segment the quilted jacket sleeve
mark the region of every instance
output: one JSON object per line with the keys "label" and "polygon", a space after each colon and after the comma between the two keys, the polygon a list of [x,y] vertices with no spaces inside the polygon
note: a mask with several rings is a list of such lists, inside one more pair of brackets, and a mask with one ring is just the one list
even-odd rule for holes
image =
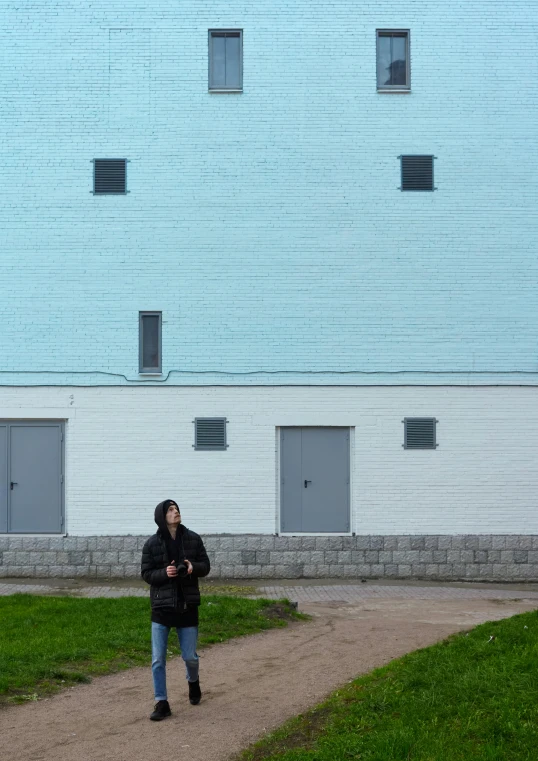
{"label": "quilted jacket sleeve", "polygon": [[198,538],[195,558],[191,561],[193,566],[193,574],[197,577],[204,577],[208,575],[210,571],[210,562],[202,540],[198,535]]}
{"label": "quilted jacket sleeve", "polygon": [[166,568],[156,562],[156,556],[153,550],[151,538],[146,541],[143,548],[141,564],[141,577],[149,584],[155,586],[164,586],[169,580],[166,572]]}

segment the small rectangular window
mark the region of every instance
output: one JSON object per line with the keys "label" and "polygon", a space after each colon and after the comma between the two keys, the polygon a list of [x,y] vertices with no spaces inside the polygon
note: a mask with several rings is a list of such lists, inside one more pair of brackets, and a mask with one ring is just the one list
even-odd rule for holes
{"label": "small rectangular window", "polygon": [[377,90],[382,91],[410,91],[410,86],[409,30],[377,30]]}
{"label": "small rectangular window", "polygon": [[94,169],[94,194],[126,194],[126,159],[93,159]]}
{"label": "small rectangular window", "polygon": [[161,373],[162,369],[162,312],[139,312],[139,373]]}
{"label": "small rectangular window", "polygon": [[226,425],[228,421],[224,418],[197,418],[193,421],[195,426],[195,439],[194,448],[198,450],[225,450],[228,446],[226,442]]}
{"label": "small rectangular window", "polygon": [[209,91],[233,92],[242,91],[242,30],[209,30]]}
{"label": "small rectangular window", "polygon": [[404,442],[403,447],[407,449],[435,449],[438,445],[436,441],[436,425],[439,421],[434,418],[406,418],[402,421],[404,424]]}
{"label": "small rectangular window", "polygon": [[401,161],[401,191],[432,191],[436,189],[434,186],[434,171],[433,164],[435,156],[430,155],[403,155],[399,157]]}

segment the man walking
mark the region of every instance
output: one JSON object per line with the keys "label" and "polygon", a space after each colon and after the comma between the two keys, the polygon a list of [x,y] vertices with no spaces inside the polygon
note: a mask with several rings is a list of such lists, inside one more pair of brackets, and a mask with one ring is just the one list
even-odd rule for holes
{"label": "man walking", "polygon": [[182,657],[186,666],[190,704],[197,705],[202,697],[199,682],[199,663],[196,651],[198,628],[198,608],[200,601],[198,578],[206,576],[210,569],[210,562],[200,536],[182,525],[179,507],[173,500],[165,500],[157,505],[155,512],[155,521],[158,527],[157,532],[146,541],[142,551],[141,576],[150,586],[152,633],[152,670],[156,705],[149,719],[159,721],[171,715],[166,686],[166,655],[169,632],[172,627],[176,628]]}

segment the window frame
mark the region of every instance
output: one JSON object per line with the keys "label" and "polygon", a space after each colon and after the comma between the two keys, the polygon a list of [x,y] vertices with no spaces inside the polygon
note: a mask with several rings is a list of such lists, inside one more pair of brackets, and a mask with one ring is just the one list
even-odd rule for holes
{"label": "window frame", "polygon": [[[139,374],[158,374],[162,374],[162,311],[139,311]],[[149,368],[143,366],[144,346],[144,323],[143,318],[151,316],[155,317],[156,315],[159,319],[158,326],[158,366]]]}
{"label": "window frame", "polygon": [[[386,29],[376,29],[376,86],[377,92],[384,93],[407,93],[411,92],[410,63],[410,29]],[[379,40],[383,36],[392,36],[397,35],[405,36],[406,44],[406,85],[380,85],[378,81]]]}
{"label": "window frame", "polygon": [[[243,93],[243,29],[233,28],[213,28],[208,30],[208,92],[213,93]],[[224,36],[229,35],[239,36],[239,74],[240,84],[239,88],[215,87],[212,86],[211,70],[212,58],[212,42],[213,36]]]}
{"label": "window frame", "polygon": [[[128,194],[127,183],[128,176],[127,175],[127,167],[129,160],[125,158],[114,158],[106,157],[100,158],[101,157],[90,160],[93,166],[93,188],[90,192],[94,195],[102,196],[107,195],[119,196]],[[96,171],[95,169],[96,161],[123,161],[125,169],[125,186],[123,191],[119,192],[96,192]]]}

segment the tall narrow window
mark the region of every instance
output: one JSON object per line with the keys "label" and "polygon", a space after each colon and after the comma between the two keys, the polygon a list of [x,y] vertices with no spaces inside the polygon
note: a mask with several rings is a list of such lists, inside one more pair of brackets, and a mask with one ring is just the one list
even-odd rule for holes
{"label": "tall narrow window", "polygon": [[162,370],[162,312],[139,312],[139,373],[160,373]]}
{"label": "tall narrow window", "polygon": [[233,92],[242,91],[242,30],[209,30],[209,91]]}
{"label": "tall narrow window", "polygon": [[409,39],[409,30],[377,30],[377,89],[383,91],[410,91]]}
{"label": "tall narrow window", "polygon": [[126,187],[126,159],[94,159],[94,185],[93,194],[124,194],[127,192]]}

